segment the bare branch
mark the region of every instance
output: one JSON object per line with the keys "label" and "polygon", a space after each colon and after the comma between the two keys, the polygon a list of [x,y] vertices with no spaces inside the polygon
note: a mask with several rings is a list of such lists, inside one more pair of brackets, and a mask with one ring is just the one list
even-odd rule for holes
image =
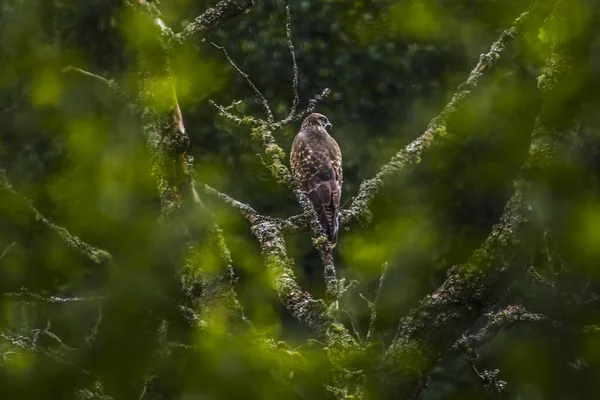
{"label": "bare branch", "polygon": [[488,370],[481,372],[480,373],[476,366],[474,360],[466,358],[466,361],[475,377],[483,384],[486,389],[493,389],[500,393],[506,388],[507,382],[499,379],[499,368],[492,371]]}
{"label": "bare branch", "polygon": [[237,124],[240,125],[250,126],[254,126],[260,122],[254,119],[250,120],[244,117],[239,117],[230,112],[228,108],[217,104],[213,100],[209,100],[209,103],[219,110],[219,115],[231,120]]}
{"label": "bare branch", "polygon": [[103,317],[102,306],[99,306],[98,311],[98,316],[94,325],[91,329],[89,334],[84,337],[87,343],[91,348],[91,346],[93,342],[96,338]]}
{"label": "bare branch", "polygon": [[331,93],[330,89],[326,88],[320,93],[316,95],[311,99],[309,100],[307,108],[303,112],[293,115],[289,115],[285,119],[275,123],[269,126],[271,130],[276,130],[280,129],[284,126],[294,121],[297,121],[303,118],[309,114],[315,111],[317,105],[325,99]]}
{"label": "bare branch", "polygon": [[252,227],[252,231],[260,243],[263,258],[270,275],[273,286],[281,302],[294,317],[314,330],[317,335],[331,349],[326,353],[332,364],[341,367],[351,365],[358,358],[364,357],[363,349],[343,324],[339,323],[337,317],[333,315],[323,301],[314,299],[308,292],[302,290],[298,284],[293,271],[293,261],[288,257],[283,236],[275,223],[263,222]]}
{"label": "bare branch", "polygon": [[256,0],[221,0],[214,8],[210,8],[192,22],[180,33],[176,35],[176,42],[180,44],[187,40],[193,36],[205,37],[222,24],[235,17],[247,11],[253,5],[258,1]]}
{"label": "bare branch", "polygon": [[267,122],[270,124],[274,123],[274,118],[268,102],[266,98],[254,84],[249,77],[249,75],[242,71],[229,56],[227,51],[224,47],[216,45],[215,43],[211,43],[214,47],[223,52],[223,53],[229,62],[232,66],[238,73],[241,76],[245,79],[247,83],[254,92],[256,96],[259,100],[264,110],[267,117]]}
{"label": "bare branch", "polygon": [[111,86],[111,81],[101,76],[84,70],[79,68],[74,67],[70,65],[63,69],[63,72],[74,72],[82,75],[96,80],[108,86]]}
{"label": "bare branch", "polygon": [[[491,306],[504,291],[507,284],[506,269],[528,264],[533,254],[532,246],[527,239],[531,235],[528,212],[529,206],[526,200],[525,185],[520,185],[506,207],[500,223],[495,226],[480,250],[476,251],[468,264],[455,266],[449,271],[447,279],[438,289],[421,301],[420,305],[411,311],[409,315],[401,319],[396,337],[384,356],[380,372],[385,385],[390,385],[391,392],[399,392],[406,396],[418,394],[422,389],[429,371],[434,367],[443,351],[451,347],[458,338],[459,332],[464,332],[477,318],[483,308]],[[419,366],[406,360],[419,359]]]}
{"label": "bare branch", "polygon": [[292,85],[293,89],[293,96],[294,94],[293,102],[288,118],[294,118],[296,113],[299,101],[298,88],[298,83],[299,75],[298,66],[296,60],[295,51],[292,39],[292,26],[291,9],[290,0],[286,0],[285,4],[286,10],[286,32],[288,47],[291,56],[293,68],[293,81]]}
{"label": "bare branch", "polygon": [[12,242],[11,244],[6,247],[5,248],[0,256],[0,260],[5,256],[10,249],[14,246],[16,242]]}

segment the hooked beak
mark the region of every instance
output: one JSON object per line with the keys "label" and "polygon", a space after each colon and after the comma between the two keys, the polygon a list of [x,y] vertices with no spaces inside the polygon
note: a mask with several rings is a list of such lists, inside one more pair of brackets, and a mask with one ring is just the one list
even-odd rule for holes
{"label": "hooked beak", "polygon": [[331,130],[332,128],[332,124],[329,122],[328,121],[325,125],[325,129],[327,130]]}

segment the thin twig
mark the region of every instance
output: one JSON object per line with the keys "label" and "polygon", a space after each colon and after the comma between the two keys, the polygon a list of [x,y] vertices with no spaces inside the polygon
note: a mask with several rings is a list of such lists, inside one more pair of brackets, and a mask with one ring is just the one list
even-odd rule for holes
{"label": "thin twig", "polygon": [[229,111],[232,107],[231,105],[226,107],[219,105],[212,100],[207,101],[216,108],[218,109],[220,115],[235,122],[236,124],[245,126],[254,127],[264,125],[264,121],[259,120],[252,117],[245,116],[241,117],[235,115]]}
{"label": "thin twig", "polygon": [[466,352],[470,349],[477,348],[487,341],[491,340],[495,336],[500,332],[511,328],[521,323],[548,324],[550,321],[542,314],[531,313],[522,306],[518,305],[511,305],[500,311],[493,313],[487,313],[488,323],[476,333],[468,336],[463,336],[453,345],[453,349]]}
{"label": "thin twig", "polygon": [[0,256],[0,260],[4,257],[9,250],[14,246],[16,242],[13,242],[5,248]]}
{"label": "thin twig", "polygon": [[316,95],[311,99],[309,101],[307,107],[303,112],[297,113],[294,115],[289,115],[284,119],[268,126],[272,130],[276,130],[280,129],[284,126],[294,121],[298,121],[316,110],[317,105],[330,95],[331,92],[329,88],[325,88],[321,93]]}
{"label": "thin twig", "polygon": [[388,263],[386,262],[382,264],[382,269],[377,290],[373,301],[370,305],[371,311],[371,315],[368,330],[366,337],[367,343],[370,342],[374,332],[377,315],[376,311],[377,309],[377,304],[379,300],[381,289],[382,291],[383,284],[385,280],[388,268]]}
{"label": "thin twig", "polygon": [[[0,331],[0,339],[3,339],[8,342],[13,346],[28,351],[41,354],[59,363],[73,368],[83,374],[89,376],[90,372],[81,368],[75,364],[60,357],[60,352],[56,351],[51,351],[42,347],[37,345],[32,338],[21,336],[13,336],[9,331]],[[61,348],[71,349],[69,347],[64,345]],[[56,338],[56,335],[52,334],[52,339]]]}
{"label": "thin twig", "polygon": [[356,327],[356,325],[354,319],[350,313],[346,310],[342,310],[343,313],[347,316],[351,326],[353,332],[356,338],[359,342],[361,341],[361,337],[359,332]]}
{"label": "thin twig", "polygon": [[60,349],[69,352],[75,351],[75,348],[68,346],[55,334],[51,330],[51,322],[52,321],[48,320],[45,329],[32,329],[33,337],[32,341],[33,345],[37,347],[39,342],[39,336],[44,335],[48,337],[54,341],[58,345]]}
{"label": "thin twig", "polygon": [[219,50],[222,51],[225,56],[234,69],[238,72],[239,75],[243,77],[254,92],[257,97],[261,103],[265,112],[267,116],[267,121],[270,125],[274,123],[274,118],[272,112],[264,95],[260,91],[254,84],[249,77],[249,75],[242,71],[235,63],[228,54],[227,50],[223,47],[211,42],[212,45]]}
{"label": "thin twig", "polygon": [[111,81],[101,76],[84,70],[79,68],[74,67],[70,65],[68,66],[61,71],[66,72],[75,72],[88,77],[99,81],[106,85],[111,86]]}
{"label": "thin twig", "polygon": [[294,98],[292,106],[288,118],[294,118],[296,113],[299,101],[298,88],[299,72],[297,63],[295,53],[294,45],[292,39],[292,26],[291,9],[290,0],[285,0],[286,8],[286,31],[288,48],[290,52],[291,57],[293,66],[293,84],[292,82]]}
{"label": "thin twig", "polygon": [[65,68],[61,71],[64,73],[70,72],[79,74],[92,79],[106,87],[118,98],[126,104],[129,111],[134,115],[142,115],[143,110],[136,101],[131,98],[120,86],[114,79],[108,79],[101,76],[70,65]]}
{"label": "thin twig", "polygon": [[99,306],[98,311],[98,317],[94,325],[90,331],[90,332],[86,337],[86,341],[91,348],[92,344],[92,343],[95,339],[97,335],[100,324],[102,320],[103,315],[102,310],[102,306]]}
{"label": "thin twig", "polygon": [[46,297],[32,292],[25,288],[21,288],[21,291],[18,293],[4,293],[3,296],[13,298],[27,298],[50,304],[64,304],[68,303],[91,302],[101,301],[105,299],[102,297],[91,297],[87,298],[77,297],[71,297],[63,298],[54,296],[50,296]]}
{"label": "thin twig", "polygon": [[314,112],[318,104],[324,100],[331,94],[331,90],[329,88],[325,88],[321,93],[316,95],[311,99],[309,100],[308,105],[305,111],[300,115],[298,119],[304,116]]}
{"label": "thin twig", "polygon": [[484,370],[483,372],[479,372],[475,365],[475,360],[465,357],[465,361],[476,378],[483,384],[486,389],[493,389],[500,393],[506,388],[507,382],[499,379],[499,368],[492,371],[488,370]]}
{"label": "thin twig", "polygon": [[243,216],[247,219],[253,224],[260,216],[260,214],[250,206],[239,201],[235,199],[224,193],[220,192],[213,188],[208,185],[199,183],[197,186],[201,191],[207,194],[217,198],[236,210]]}

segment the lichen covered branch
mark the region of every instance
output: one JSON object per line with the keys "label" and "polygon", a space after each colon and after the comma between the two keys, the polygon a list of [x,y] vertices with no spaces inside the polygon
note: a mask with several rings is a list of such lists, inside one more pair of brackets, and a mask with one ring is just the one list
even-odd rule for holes
{"label": "lichen covered branch", "polygon": [[382,268],[378,285],[374,299],[372,302],[366,301],[369,307],[371,312],[368,329],[366,337],[366,342],[369,343],[372,339],[373,335],[375,331],[375,326],[377,318],[377,305],[382,288],[385,281],[388,269],[388,264],[387,262],[382,265]]}
{"label": "lichen covered branch", "polygon": [[264,110],[267,117],[267,122],[270,124],[274,123],[274,117],[267,100],[260,90],[257,88],[248,75],[239,68],[231,58],[225,48],[212,43],[214,47],[223,52],[223,53],[232,67],[237,71],[239,75],[243,77],[256,96],[260,102]]}
{"label": "lichen covered branch", "polygon": [[479,371],[476,365],[478,357],[478,348],[495,337],[498,333],[508,330],[517,325],[523,323],[534,323],[536,324],[549,322],[544,315],[529,312],[522,306],[516,305],[512,305],[500,311],[486,314],[488,320],[487,324],[476,333],[469,335],[463,335],[456,343],[452,349],[459,351],[464,355],[465,361],[471,370],[473,374],[483,385],[487,389],[491,389],[502,393],[508,383],[499,379],[499,369]]}
{"label": "lichen covered branch", "polygon": [[205,184],[199,184],[198,186],[202,192],[219,199],[223,202],[237,211],[244,217],[254,224],[254,221],[262,216],[250,206],[239,201],[235,199],[224,193],[220,192],[213,188]]}
{"label": "lichen covered branch", "polygon": [[522,306],[518,305],[511,305],[500,311],[487,313],[486,316],[488,321],[485,326],[476,333],[469,335],[463,335],[455,344],[453,348],[459,351],[468,352],[479,347],[494,337],[502,331],[508,330],[521,323],[542,323],[549,322],[545,315],[530,312]]}
{"label": "lichen covered branch", "polygon": [[512,41],[523,26],[531,17],[534,10],[530,9],[519,16],[511,27],[503,32],[498,39],[491,46],[490,50],[486,53],[481,55],[478,63],[468,76],[466,81],[460,85],[450,101],[439,114],[430,121],[425,133],[413,141],[393,156],[391,160],[382,167],[376,176],[361,183],[358,194],[354,198],[350,206],[341,212],[340,219],[341,225],[348,226],[358,222],[369,223],[371,215],[370,206],[375,196],[390,178],[406,169],[409,165],[418,163],[423,152],[439,139],[447,134],[447,123],[449,119],[467,100],[486,72],[492,69],[498,62],[502,53]]}
{"label": "lichen covered branch", "polygon": [[2,296],[9,298],[15,298],[32,300],[43,303],[50,304],[82,303],[83,302],[97,302],[105,299],[102,297],[66,297],[48,296],[44,296],[31,292],[25,288],[21,288],[20,292],[14,293],[3,293]]}
{"label": "lichen covered branch", "polygon": [[293,69],[293,80],[292,84],[293,94],[293,103],[289,113],[288,118],[294,118],[297,110],[298,102],[299,104],[298,85],[299,73],[297,64],[296,59],[294,46],[292,38],[292,21],[290,0],[286,0],[285,4],[286,12],[286,31],[288,48],[291,56]]}
{"label": "lichen covered branch", "polygon": [[199,16],[180,33],[176,35],[176,43],[182,43],[194,36],[204,37],[222,24],[235,17],[247,11],[253,5],[258,1],[256,0],[222,0],[212,8],[207,9],[203,14]]}
{"label": "lichen covered branch", "polygon": [[507,270],[514,266],[527,265],[532,255],[532,245],[527,239],[530,227],[526,201],[525,186],[518,188],[506,207],[500,223],[495,226],[487,240],[467,264],[455,266],[449,271],[447,279],[442,286],[422,300],[420,305],[401,320],[396,338],[387,351],[379,368],[379,378],[386,391],[399,393],[403,396],[412,396],[420,392],[425,384],[427,375],[435,365],[443,352],[450,348],[458,338],[476,319],[485,307],[490,306],[504,291],[507,284]]}
{"label": "lichen covered branch", "polygon": [[[506,206],[500,221],[493,229],[480,249],[476,251],[467,263],[453,267],[441,287],[423,299],[420,304],[401,320],[396,338],[386,353],[379,368],[379,382],[386,396],[414,396],[422,390],[427,376],[442,354],[450,349],[466,329],[489,307],[494,304],[515,276],[523,275],[530,264],[537,240],[544,230],[536,225],[536,198],[533,194],[542,187],[546,187],[555,175],[556,169],[563,165],[565,154],[580,144],[577,135],[577,125],[585,82],[581,80],[584,57],[573,53],[585,47],[569,38],[556,43],[548,59],[546,75],[551,77],[541,89],[544,100],[533,130],[529,156],[522,169],[523,177],[515,182],[515,192]],[[568,23],[564,16],[569,14],[559,11],[568,4],[561,0],[553,13],[553,18],[562,19],[561,23]],[[569,96],[565,96],[564,86],[570,87]]]}
{"label": "lichen covered branch", "polygon": [[264,261],[272,280],[272,284],[281,302],[295,318],[311,327],[322,337],[326,337],[333,322],[328,313],[326,305],[322,301],[314,299],[309,293],[302,290],[298,284],[293,269],[293,261],[288,257],[283,236],[276,224],[268,222],[263,222],[252,227],[252,231],[260,243]]}
{"label": "lichen covered branch", "polygon": [[55,238],[67,248],[92,265],[99,266],[109,266],[113,264],[113,258],[111,254],[105,250],[94,247],[84,242],[77,237],[71,234],[64,228],[56,225],[42,215],[25,199],[18,194],[10,184],[4,171],[0,170],[0,215],[11,221],[17,229],[29,235],[40,235],[48,239]]}

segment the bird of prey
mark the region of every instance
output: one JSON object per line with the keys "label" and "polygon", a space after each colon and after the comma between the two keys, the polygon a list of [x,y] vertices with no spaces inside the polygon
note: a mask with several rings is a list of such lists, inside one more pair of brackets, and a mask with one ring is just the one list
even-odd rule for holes
{"label": "bird of prey", "polygon": [[342,157],[340,149],[336,141],[326,132],[333,127],[325,115],[317,113],[311,113],[303,122],[299,132],[294,139],[290,155],[291,170],[294,178],[301,186],[301,190],[305,192],[315,208],[319,222],[326,234],[332,246],[336,246],[339,226],[339,216],[341,192],[343,179],[342,168]]}

